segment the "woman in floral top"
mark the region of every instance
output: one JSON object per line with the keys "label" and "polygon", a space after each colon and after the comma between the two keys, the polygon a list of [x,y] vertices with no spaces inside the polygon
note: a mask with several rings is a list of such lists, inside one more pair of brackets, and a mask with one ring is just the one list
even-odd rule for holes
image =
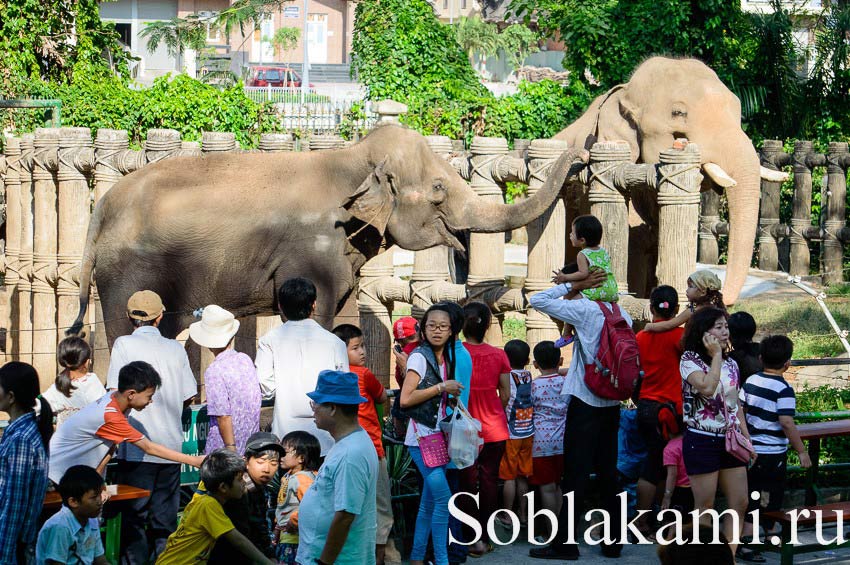
{"label": "woman in floral top", "polygon": [[[680,363],[680,371],[683,382],[683,415],[686,428],[683,440],[683,458],[692,487],[696,509],[704,510],[713,508],[718,484],[724,492],[730,509],[738,514],[738,525],[742,525],[748,502],[747,475],[746,465],[725,450],[725,433],[729,426],[736,426],[748,438],[747,428],[739,423],[744,419],[739,400],[739,371],[735,361],[727,357],[729,335],[726,312],[715,308],[706,308],[695,313],[686,328],[683,338],[683,353]],[[727,515],[722,531],[729,541],[741,535],[732,531],[732,522]]]}
{"label": "woman in floral top", "polygon": [[209,454],[213,451],[223,447],[242,454],[250,436],[259,430],[259,418],[262,399],[258,377],[253,362],[249,356],[233,349],[233,340],[239,328],[239,323],[230,312],[216,305],[209,305],[203,309],[201,321],[191,324],[189,330],[190,337],[196,343],[211,350],[215,358],[204,373],[204,383],[206,391],[207,411],[210,418],[210,429],[207,437],[205,453]]}

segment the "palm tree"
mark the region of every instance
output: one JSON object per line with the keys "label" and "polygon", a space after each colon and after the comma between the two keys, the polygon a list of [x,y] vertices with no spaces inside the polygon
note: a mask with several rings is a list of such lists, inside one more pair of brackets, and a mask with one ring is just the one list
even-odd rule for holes
{"label": "palm tree", "polygon": [[201,18],[196,14],[191,14],[184,18],[174,18],[169,20],[149,22],[139,35],[147,39],[148,50],[152,52],[162,43],[166,46],[168,54],[176,58],[178,69],[182,70],[184,53],[188,48],[198,51],[204,48],[206,44],[206,20]]}
{"label": "palm tree", "polygon": [[478,54],[480,63],[480,72],[484,70],[487,57],[496,54],[500,46],[498,31],[496,25],[486,22],[477,16],[471,17],[461,17],[455,25],[454,23],[456,39],[459,44],[469,56],[470,64],[474,65],[474,57]]}

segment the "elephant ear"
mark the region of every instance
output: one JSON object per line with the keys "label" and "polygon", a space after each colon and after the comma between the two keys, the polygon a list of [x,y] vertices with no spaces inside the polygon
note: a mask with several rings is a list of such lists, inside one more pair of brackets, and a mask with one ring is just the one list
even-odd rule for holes
{"label": "elephant ear", "polygon": [[356,218],[375,227],[383,235],[390,217],[394,208],[394,198],[391,184],[392,180],[392,174],[384,170],[388,158],[386,156],[375,168],[343,206]]}
{"label": "elephant ear", "polygon": [[640,120],[639,109],[633,106],[627,97],[629,85],[625,84],[616,86],[609,91],[599,108],[597,119],[597,141],[610,141],[623,140],[629,143],[632,161],[636,161],[640,153],[640,148],[638,142],[638,124]]}

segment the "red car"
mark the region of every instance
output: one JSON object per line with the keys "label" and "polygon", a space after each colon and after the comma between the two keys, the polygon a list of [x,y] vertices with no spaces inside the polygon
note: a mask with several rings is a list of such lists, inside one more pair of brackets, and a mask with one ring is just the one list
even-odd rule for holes
{"label": "red car", "polygon": [[[268,86],[275,87],[300,87],[302,84],[301,76],[296,72],[290,68],[284,67],[258,66],[252,67],[251,76],[248,86],[255,87],[264,87]],[[313,87],[313,83],[308,86]]]}

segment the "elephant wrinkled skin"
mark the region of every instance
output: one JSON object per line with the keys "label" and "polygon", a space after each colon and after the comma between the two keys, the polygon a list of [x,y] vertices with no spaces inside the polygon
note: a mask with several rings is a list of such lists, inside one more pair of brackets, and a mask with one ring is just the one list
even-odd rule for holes
{"label": "elephant wrinkled skin", "polygon": [[334,151],[303,153],[222,153],[162,160],[124,177],[100,200],[92,216],[80,273],[80,313],[71,332],[79,332],[89,301],[89,288],[94,267],[109,343],[132,330],[125,315],[126,302],[134,291],[147,288],[160,294],[167,310],[160,329],[171,338],[192,321],[190,312],[213,302],[241,316],[273,311],[275,290],[288,277],[303,276],[314,280],[318,289],[316,319],[327,327],[356,284],[361,266],[385,246],[397,244],[406,249],[419,250],[441,244],[462,247],[452,232],[467,229],[477,232],[502,232],[523,226],[542,214],[559,194],[569,174],[576,175],[582,162],[573,165],[579,150],[565,152],[553,166],[546,184],[532,199],[510,206],[480,199],[447,162],[433,153],[422,135],[397,125],[380,126],[353,147]]}
{"label": "elephant wrinkled skin", "polygon": [[[597,141],[625,140],[630,144],[632,161],[642,163],[658,163],[660,152],[671,147],[675,138],[685,138],[699,145],[704,175],[703,190],[725,190],[728,202],[730,225],[726,279],[723,287],[724,299],[731,305],[739,296],[751,261],[758,219],[760,188],[760,166],[758,156],[751,142],[742,129],[740,101],[719,79],[709,67],[697,60],[652,57],[639,66],[627,84],[618,86],[594,100],[589,109],[575,122],[554,137],[567,141],[571,146],[589,148]],[[632,197],[630,257],[652,257],[650,261],[630,261],[629,287],[644,296],[654,282],[654,265],[657,255],[657,224],[657,202],[645,192],[636,192]],[[633,236],[648,229],[653,233],[651,238]],[[610,250],[614,253],[626,250]]]}

